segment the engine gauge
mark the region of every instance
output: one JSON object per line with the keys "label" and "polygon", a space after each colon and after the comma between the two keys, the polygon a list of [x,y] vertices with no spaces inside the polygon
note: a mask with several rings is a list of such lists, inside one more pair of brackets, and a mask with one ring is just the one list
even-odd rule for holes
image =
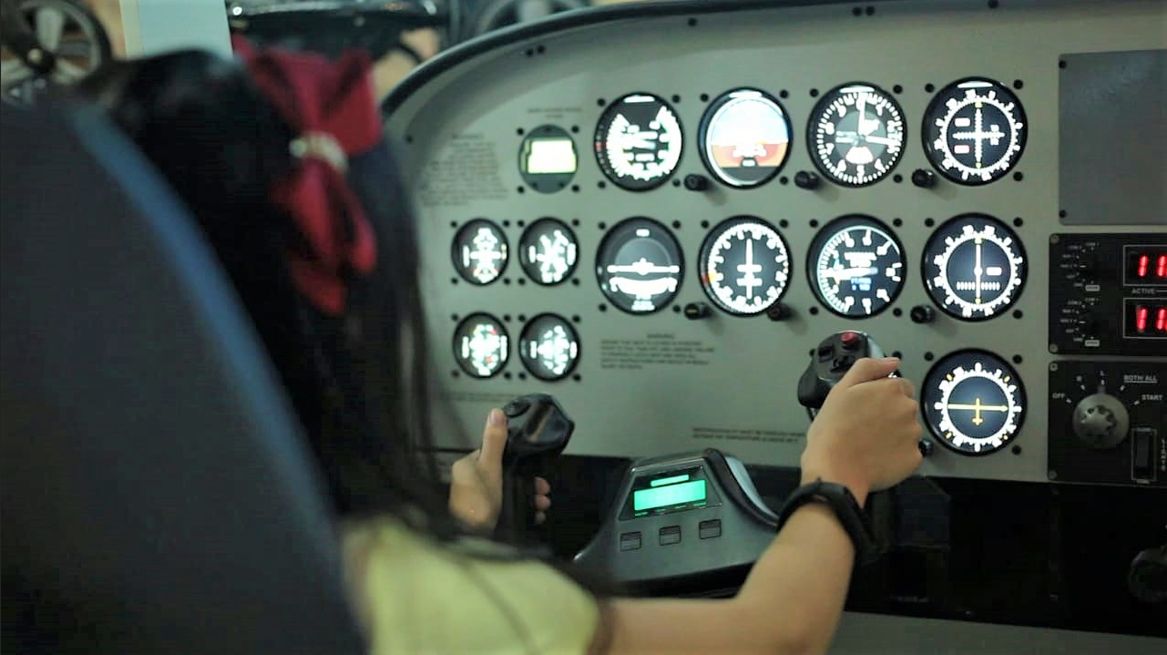
{"label": "engine gauge", "polygon": [[652,313],[665,307],[676,296],[682,279],[683,269],[682,251],[674,236],[663,225],[651,219],[639,217],[625,220],[613,227],[603,239],[597,255],[596,272],[601,290],[611,303],[623,311],[636,314]]}
{"label": "engine gauge", "polygon": [[456,360],[461,368],[469,375],[479,378],[489,378],[498,373],[504,366],[509,356],[508,336],[503,324],[496,318],[486,313],[477,313],[467,317],[461,321],[455,331],[453,345]]}
{"label": "engine gauge", "polygon": [[1025,282],[1027,270],[1025,252],[1017,235],[1003,223],[991,217],[971,214],[956,217],[941,225],[926,243],[922,261],[923,279],[929,294],[942,310],[957,318],[973,321],[990,319],[1003,311],[1016,301]]}
{"label": "engine gauge", "polygon": [[673,174],[680,160],[683,144],[682,130],[675,111],[661,98],[648,94],[631,94],[617,100],[604,111],[596,128],[595,147],[598,164],[608,178],[622,188],[637,191],[654,188],[662,184]]}
{"label": "engine gauge", "polygon": [[948,355],[935,364],[926,376],[921,398],[922,410],[927,426],[942,444],[964,455],[984,455],[1001,449],[1017,435],[1024,419],[1026,402],[1024,387],[1016,372],[996,355],[985,351],[967,350]]}
{"label": "engine gauge", "polygon": [[525,273],[535,282],[544,285],[555,285],[561,283],[575,270],[578,254],[578,246],[574,232],[564,222],[551,218],[545,218],[532,223],[524,232],[520,239],[520,263]]}
{"label": "engine gauge", "polygon": [[887,308],[901,292],[904,279],[904,258],[901,245],[887,226],[874,218],[863,216],[847,216],[832,221],[819,232],[811,243],[808,259],[808,274],[813,292],[830,311],[845,317],[861,318],[875,315]]}
{"label": "engine gauge", "polygon": [[505,270],[508,260],[508,246],[505,234],[495,223],[485,219],[475,219],[462,226],[455,235],[451,252],[455,269],[462,278],[474,285],[487,285],[499,278]]}
{"label": "engine gauge", "polygon": [[742,188],[758,186],[770,180],[782,167],[788,155],[791,138],[790,122],[779,102],[764,92],[752,89],[740,89],[726,93],[714,101],[706,112],[701,125],[701,155],[710,173],[727,185]]}
{"label": "engine gauge", "polygon": [[1008,88],[989,79],[970,78],[953,83],[938,92],[928,105],[923,126],[923,142],[926,155],[934,167],[948,179],[963,185],[982,185],[995,181],[1012,169],[1020,157],[1026,141],[1026,117],[1020,101]]}
{"label": "engine gauge", "polygon": [[524,328],[520,338],[519,356],[527,370],[538,379],[552,381],[563,379],[569,375],[577,363],[580,351],[578,334],[568,320],[553,314],[543,314],[533,318]]}
{"label": "engine gauge", "polygon": [[825,94],[814,107],[808,126],[808,145],[811,157],[818,169],[827,177],[840,185],[858,187],[873,184],[889,174],[895,167],[902,156],[906,130],[902,110],[892,96],[876,86],[863,83],[850,83],[836,88]]}
{"label": "engine gauge", "polygon": [[708,297],[721,309],[731,314],[745,316],[760,314],[778,302],[786,291],[790,275],[790,266],[787,246],[779,233],[773,226],[757,218],[745,216],[729,219],[716,226],[705,239],[700,252],[700,281]]}

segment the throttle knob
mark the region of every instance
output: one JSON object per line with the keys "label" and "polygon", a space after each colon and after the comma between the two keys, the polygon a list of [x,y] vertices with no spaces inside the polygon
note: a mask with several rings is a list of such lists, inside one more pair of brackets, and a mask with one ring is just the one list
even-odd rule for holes
{"label": "throttle knob", "polygon": [[1120,444],[1126,438],[1129,427],[1129,414],[1123,403],[1113,396],[1103,393],[1096,393],[1081,400],[1075,408],[1073,416],[1073,428],[1076,435],[1084,444],[1093,449],[1103,450],[1112,448]]}

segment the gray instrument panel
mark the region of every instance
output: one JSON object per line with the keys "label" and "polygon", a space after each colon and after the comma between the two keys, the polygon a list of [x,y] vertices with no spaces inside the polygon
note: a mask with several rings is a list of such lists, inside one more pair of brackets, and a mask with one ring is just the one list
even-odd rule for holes
{"label": "gray instrument panel", "polygon": [[[650,456],[715,446],[750,463],[797,466],[808,421],[796,398],[796,382],[811,349],[823,338],[844,328],[866,331],[889,352],[903,353],[903,373],[920,385],[934,361],[962,349],[990,350],[1013,367],[1025,385],[1026,418],[1008,448],[975,458],[937,447],[920,471],[928,476],[1047,481],[1048,369],[1058,358],[1047,350],[1048,241],[1053,233],[1158,231],[1164,227],[1064,225],[1059,220],[1059,58],[1066,54],[1167,48],[1167,5],[1160,2],[1045,2],[988,4],[963,1],[877,2],[871,13],[843,4],[632,18],[543,33],[477,54],[437,74],[396,106],[386,124],[402,145],[404,171],[420,223],[426,299],[435,375],[448,402],[436,417],[440,445],[457,448],[476,438],[488,410],[522,393],[553,393],[578,422],[569,455]],[[1028,140],[1016,166],[1000,180],[981,186],[960,186],[941,177],[930,190],[910,183],[913,170],[932,170],[920,139],[925,109],[937,90],[970,75],[1000,81],[1018,96],[1026,112]],[[1027,253],[1028,277],[1013,306],[987,321],[965,322],[937,310],[934,322],[920,325],[908,319],[912,306],[933,304],[921,276],[921,255],[930,234],[947,220],[970,211],[996,217],[1017,233]],[[904,112],[905,150],[892,175],[862,188],[843,188],[826,180],[814,191],[795,186],[797,171],[816,171],[807,148],[807,124],[818,97],[839,85],[859,80],[889,90]],[[697,259],[706,235],[724,219],[756,215],[779,229],[789,251],[790,279],[781,302],[791,313],[783,320],[733,316],[716,308],[703,320],[687,320],[679,309],[693,302],[710,303],[697,276]],[[906,259],[903,289],[887,312],[852,321],[828,312],[808,284],[808,248],[823,224],[849,214],[871,215],[891,227]],[[692,192],[679,183],[689,173],[712,178],[699,153],[698,128],[710,102],[739,86],[761,89],[779,100],[791,122],[790,154],[778,176],[756,188],[736,189],[712,179],[709,190]],[[606,105],[629,93],[650,93],[666,99],[675,111],[686,142],[674,175],[662,187],[632,192],[608,182],[593,152],[592,138]],[[685,261],[678,294],[663,311],[637,316],[614,309],[600,290],[594,265],[602,238],[622,219],[649,216],[673,232]],[[566,379],[547,383],[528,373],[517,352],[525,322],[547,312],[567,318],[578,334],[578,364]],[[521,267],[519,239],[529,224],[548,216],[570,225],[578,241],[578,263],[569,280],[552,287],[535,283]],[[573,139],[579,168],[559,192],[543,193],[526,184],[517,164],[524,136],[546,124],[560,127]],[[509,263],[498,279],[486,285],[469,284],[454,270],[452,244],[460,227],[481,217],[498,224],[509,245]],[[493,378],[477,380],[460,369],[451,343],[462,319],[481,311],[499,318],[508,335],[509,359]]]}

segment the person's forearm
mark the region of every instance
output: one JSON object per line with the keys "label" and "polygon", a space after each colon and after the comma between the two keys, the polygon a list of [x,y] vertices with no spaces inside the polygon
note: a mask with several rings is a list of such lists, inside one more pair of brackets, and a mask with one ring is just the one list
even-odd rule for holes
{"label": "person's forearm", "polygon": [[843,608],[855,557],[853,544],[832,510],[822,503],[808,503],[791,516],[774,542],[757,562],[735,601],[761,626],[771,626],[778,631],[769,636],[784,650],[823,652],[827,649]]}

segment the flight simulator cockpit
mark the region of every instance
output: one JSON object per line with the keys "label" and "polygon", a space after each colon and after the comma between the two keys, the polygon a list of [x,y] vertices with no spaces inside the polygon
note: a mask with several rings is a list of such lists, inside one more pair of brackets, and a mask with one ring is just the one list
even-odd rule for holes
{"label": "flight simulator cockpit", "polygon": [[[417,230],[436,456],[445,468],[475,449],[484,417],[501,407],[510,421],[503,520],[507,539],[639,597],[731,598],[791,512],[808,430],[833,388],[861,358],[898,357],[894,373],[915,385],[922,462],[911,478],[873,496],[849,530],[864,534],[833,652],[1161,652],[1167,648],[1167,172],[1167,2],[1127,0],[758,0],[607,2],[286,3],[214,1],[224,31],[277,43],[286,34],[334,53],[354,43],[385,59],[408,59],[407,73],[385,85],[379,107]],[[5,64],[5,114],[25,110],[46,72],[29,64]],[[537,526],[527,498],[534,475],[549,481],[554,504]],[[433,30],[434,56],[400,35]],[[36,11],[65,0],[25,0],[37,36]],[[20,156],[2,145],[7,173]]]}

